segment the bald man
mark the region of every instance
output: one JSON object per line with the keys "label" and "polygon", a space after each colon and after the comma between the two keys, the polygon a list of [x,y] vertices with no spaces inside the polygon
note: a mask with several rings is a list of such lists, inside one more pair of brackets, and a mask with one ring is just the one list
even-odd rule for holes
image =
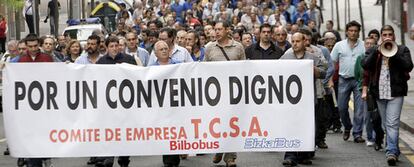
{"label": "bald man", "polygon": [[[323,61],[313,54],[309,52],[306,52],[306,40],[305,35],[299,32],[297,32],[292,35],[292,48],[288,49],[285,53],[280,59],[290,59],[299,60],[308,59],[313,60],[314,66],[314,78],[317,79],[324,79],[326,74],[326,70],[323,66]],[[284,158],[283,165],[286,166],[295,166],[299,163],[300,164],[310,165],[312,163],[311,159],[315,152],[286,152]],[[316,98],[316,91],[315,93],[315,100]],[[317,106],[315,103],[315,108],[317,108]]]}

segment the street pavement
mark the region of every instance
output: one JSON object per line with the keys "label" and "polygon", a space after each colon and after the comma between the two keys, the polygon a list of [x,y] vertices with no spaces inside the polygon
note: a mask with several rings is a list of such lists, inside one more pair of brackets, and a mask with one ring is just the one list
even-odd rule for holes
{"label": "street pavement", "polygon": [[[383,167],[387,166],[385,159],[384,151],[375,151],[373,147],[368,147],[363,143],[358,144],[351,141],[352,137],[349,141],[342,141],[342,134],[327,134],[327,143],[329,148],[324,150],[318,149],[316,155],[313,161],[313,166],[324,167]],[[267,152],[261,153],[239,153],[237,161],[239,166],[244,167],[275,167],[282,166],[281,163],[283,160],[283,153]],[[212,155],[205,155],[201,156],[191,156],[186,160],[182,160],[180,166],[185,167],[200,167],[225,166],[224,161],[217,165],[211,163]],[[161,156],[143,156],[141,157],[131,157],[131,162],[130,167],[162,167],[162,160]],[[88,158],[57,158],[52,160],[55,166],[56,167],[89,167],[86,164]],[[401,143],[402,151],[405,154],[400,157],[399,167],[411,167],[414,165],[404,155],[414,155],[412,151],[408,149]],[[0,167],[9,167],[16,166],[16,159],[9,156],[0,155]],[[4,151],[6,147],[6,142],[2,141],[0,144],[0,151]],[[0,138],[4,138],[4,134],[3,127],[0,127]],[[0,125],[3,126],[3,115],[0,113]],[[116,163],[113,167],[119,167]]]}

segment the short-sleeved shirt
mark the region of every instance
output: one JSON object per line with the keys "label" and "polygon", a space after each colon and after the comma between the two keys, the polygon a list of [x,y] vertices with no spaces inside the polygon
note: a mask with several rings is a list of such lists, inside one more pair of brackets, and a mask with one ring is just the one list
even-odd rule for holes
{"label": "short-sleeved shirt", "polygon": [[221,50],[220,48],[221,46],[231,61],[232,60],[244,60],[246,59],[245,52],[243,45],[237,41],[231,40],[228,45],[222,46],[219,45],[217,41],[213,42],[212,42],[206,46],[205,53],[205,57],[204,61],[227,61],[226,57],[225,56]]}
{"label": "short-sleeved shirt", "polygon": [[346,39],[336,43],[331,53],[331,57],[334,62],[339,62],[339,75],[344,78],[351,78],[356,76],[354,76],[354,72],[356,60],[358,57],[365,54],[365,50],[364,43],[360,40],[358,40],[352,48],[349,46],[348,39]]}
{"label": "short-sleeved shirt", "polygon": [[[174,48],[170,57],[176,61],[179,62],[193,62],[193,60],[190,53],[184,48],[176,44],[175,43]],[[157,62],[157,57],[155,56],[155,52],[154,50],[151,54],[147,64],[153,64],[156,60]]]}

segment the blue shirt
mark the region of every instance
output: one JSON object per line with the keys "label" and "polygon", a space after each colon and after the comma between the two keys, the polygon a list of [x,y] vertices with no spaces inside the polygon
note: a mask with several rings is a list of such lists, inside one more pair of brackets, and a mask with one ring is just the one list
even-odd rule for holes
{"label": "blue shirt", "polygon": [[[169,60],[169,64],[178,64],[182,62],[179,62],[170,58]],[[159,66],[160,65],[158,59],[157,61],[147,66]]]}
{"label": "blue shirt", "polygon": [[354,70],[357,57],[365,54],[365,49],[363,41],[362,41],[358,39],[354,46],[351,48],[348,42],[348,39],[345,39],[341,41],[337,43],[336,43],[331,53],[331,57],[334,63],[335,62],[339,62],[339,75],[345,78],[355,77],[354,74]]}
{"label": "blue shirt", "polygon": [[126,48],[126,53],[133,56],[135,59],[135,56],[139,56],[138,57],[141,61],[143,64],[143,66],[147,66],[148,64],[149,56],[150,56],[148,51],[146,49],[139,47],[137,47],[137,52],[138,54],[133,53],[129,52],[129,50],[130,49]]}
{"label": "blue shirt", "polygon": [[317,47],[321,49],[322,52],[324,57],[327,61],[328,69],[327,67],[326,76],[324,80],[323,79],[323,83],[325,86],[333,75],[335,70],[334,67],[334,63],[333,63],[328,49],[325,47],[321,45],[317,45]]}
{"label": "blue shirt", "polygon": [[185,7],[182,5],[174,3],[174,4],[171,5],[171,10],[176,12],[176,19],[179,18],[183,18],[182,13],[184,10],[185,12]]}
{"label": "blue shirt", "polygon": [[[174,60],[178,62],[193,62],[193,60],[189,52],[184,48],[175,44],[172,54],[170,57]],[[152,64],[157,61],[157,57],[155,55],[155,51],[153,51],[150,56],[149,60],[147,64]]]}
{"label": "blue shirt", "polygon": [[296,13],[293,18],[292,23],[296,23],[299,18],[302,18],[304,21],[304,25],[307,25],[309,20],[310,20],[308,13],[304,12],[302,16],[300,13],[296,12]]}
{"label": "blue shirt", "polygon": [[[90,59],[88,53],[84,53],[80,55],[74,62],[74,63],[79,64],[94,64]],[[98,55],[98,59],[102,57],[104,55],[100,54]]]}
{"label": "blue shirt", "polygon": [[20,56],[16,56],[9,61],[12,63],[14,63],[19,62]]}
{"label": "blue shirt", "polygon": [[193,54],[191,54],[191,56],[193,60],[193,61],[197,62],[198,61],[203,61],[204,59],[205,51],[204,47],[201,47],[200,50],[200,56],[198,58]]}

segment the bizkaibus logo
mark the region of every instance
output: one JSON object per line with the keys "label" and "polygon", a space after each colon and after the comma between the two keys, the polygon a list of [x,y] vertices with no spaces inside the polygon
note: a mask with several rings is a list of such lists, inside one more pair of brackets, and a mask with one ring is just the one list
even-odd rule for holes
{"label": "bizkaibus logo", "polygon": [[170,141],[170,150],[190,150],[209,149],[217,149],[220,147],[219,142],[220,141],[213,141],[209,142],[200,140],[194,142],[190,142],[185,140],[178,140],[176,141]]}
{"label": "bizkaibus logo", "polygon": [[272,138],[271,140],[264,138],[260,139],[256,138],[248,138],[245,140],[245,144],[244,148],[247,149],[267,148],[299,148],[302,142],[301,141],[297,139],[289,140],[285,138],[276,138],[273,140]]}

